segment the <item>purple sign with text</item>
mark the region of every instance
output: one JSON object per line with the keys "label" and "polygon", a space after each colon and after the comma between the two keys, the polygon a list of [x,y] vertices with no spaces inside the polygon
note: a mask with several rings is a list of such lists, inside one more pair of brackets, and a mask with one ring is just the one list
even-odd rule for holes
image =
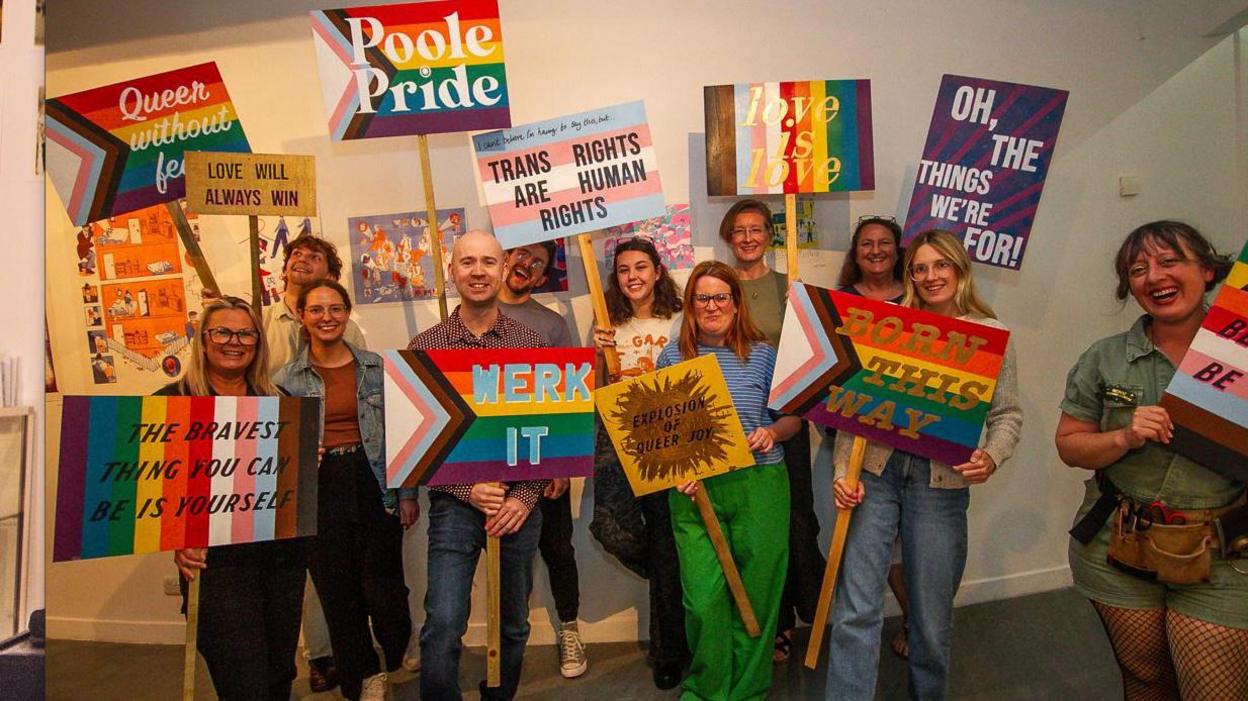
{"label": "purple sign with text", "polygon": [[922,231],[935,228],[950,230],[961,237],[972,261],[1012,269],[1019,269],[1041,195],[1068,97],[1068,91],[945,74],[942,80],[907,216],[903,245]]}

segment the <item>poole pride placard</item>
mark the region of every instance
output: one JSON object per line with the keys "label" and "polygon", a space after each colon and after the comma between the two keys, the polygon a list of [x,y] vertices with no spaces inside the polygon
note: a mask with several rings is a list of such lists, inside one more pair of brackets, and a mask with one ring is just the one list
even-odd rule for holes
{"label": "poole pride placard", "polygon": [[665,204],[643,103],[639,101],[473,136],[486,201],[495,235],[505,249],[633,222],[665,214]]}
{"label": "poole pride placard", "polygon": [[316,533],[316,472],[320,417],[319,399],[286,397],[162,397],[66,396],[63,405],[53,560],[57,561],[261,541],[311,535]]}
{"label": "poole pride placard", "polygon": [[1199,463],[1237,480],[1248,482],[1248,380],[1245,376],[1248,372],[1248,245],[1246,243],[1159,403],[1168,411],[1175,425],[1174,436],[1169,446]]}
{"label": "poole pride placard", "polygon": [[870,80],[819,80],[813,81],[752,83],[704,87],[704,101],[708,194],[713,196],[779,193],[790,194],[874,189]]}
{"label": "poole pride placard", "polygon": [[612,384],[597,391],[596,405],[634,493],[638,497],[689,481],[702,479],[755,464],[744,431],[715,356],[705,355],[651,373]]}
{"label": "poole pride placard", "polygon": [[591,348],[384,351],[385,373],[387,484],[396,487],[592,476],[594,441],[593,400],[595,351]]}
{"label": "poole pride placard", "polygon": [[306,216],[317,216],[314,155],[199,152],[193,151],[186,154],[186,188],[187,210],[197,214]]}
{"label": "poole pride placard", "polygon": [[796,282],[790,289],[769,403],[770,408],[952,465],[965,462],[976,448],[996,386],[1009,334],[1006,330],[877,301]]}
{"label": "poole pride placard", "polygon": [[215,63],[210,62],[50,99],[46,103],[46,171],[76,226],[180,198],[185,194],[183,155],[185,151],[250,152],[250,146]]}
{"label": "poole pride placard", "polygon": [[925,229],[947,229],[960,236],[973,261],[1013,269],[1019,269],[1041,195],[1068,97],[1068,91],[946,74],[942,79],[905,224],[903,245]]}
{"label": "poole pride placard", "polygon": [[339,140],[501,128],[511,125],[498,6],[496,0],[457,0],[453,1],[411,3],[317,11],[310,12],[323,97],[332,139]]}

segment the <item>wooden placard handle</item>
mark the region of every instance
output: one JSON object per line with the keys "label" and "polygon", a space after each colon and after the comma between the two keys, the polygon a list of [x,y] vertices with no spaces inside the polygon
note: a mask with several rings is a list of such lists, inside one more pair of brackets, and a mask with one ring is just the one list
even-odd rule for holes
{"label": "wooden placard handle", "polygon": [[[838,511],[815,615],[804,661],[805,666],[810,669],[816,668],[829,613],[852,514],[853,509],[840,509]],[[849,467],[845,478],[847,487],[852,490],[858,485],[866,448],[866,439],[860,436],[854,436],[851,451]]]}
{"label": "wooden placard handle", "polygon": [[200,279],[205,297],[221,297],[221,292],[212,272],[209,267],[192,229],[178,201],[166,202],[166,208],[170,215],[191,263]]}
{"label": "wooden placard handle", "polygon": [[260,271],[259,232],[259,217],[255,215],[249,215],[249,221],[250,261],[252,297],[252,307],[258,318],[263,318],[262,283]]}
{"label": "wooden placard handle", "polygon": [[727,584],[738,609],[747,633],[752,637],[761,636],[761,631],[753,611],[750,601],[712,505],[706,493],[705,485],[700,485],[694,496],[694,501],[701,515],[717,557],[722,567]]}
{"label": "wooden placard handle", "polygon": [[795,194],[785,194],[786,258],[786,273],[789,283],[799,280],[798,269],[797,211]]}
{"label": "wooden placard handle", "polygon": [[441,242],[430,162],[427,135],[417,134],[419,155],[426,208],[426,213],[429,229],[431,255],[434,259],[434,269],[435,291],[438,302],[440,319],[445,320],[448,315],[444,270],[444,261]]}
{"label": "wooden placard handle", "polygon": [[500,592],[501,578],[500,565],[501,561],[500,538],[495,536],[487,536],[486,549],[487,595],[487,687],[494,688],[501,686],[501,627]]}
{"label": "wooden placard handle", "polygon": [[[583,233],[576,236],[585,271],[590,297],[593,306],[596,326],[609,328],[611,324],[601,280],[597,266],[590,233]],[[619,377],[621,371],[618,353],[614,347],[607,347],[602,350],[607,367],[608,383]]]}
{"label": "wooden placard handle", "polygon": [[189,581],[187,601],[186,639],[184,649],[183,692],[183,701],[194,701],[196,676],[198,615],[201,573]]}

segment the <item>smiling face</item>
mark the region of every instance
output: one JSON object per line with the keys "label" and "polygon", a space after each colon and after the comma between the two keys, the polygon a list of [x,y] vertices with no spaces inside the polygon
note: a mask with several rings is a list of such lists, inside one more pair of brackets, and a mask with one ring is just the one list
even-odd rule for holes
{"label": "smiling face", "polygon": [[300,246],[291,250],[283,271],[287,283],[295,287],[300,287],[320,278],[327,277],[329,269],[327,260],[324,253],[314,248],[306,246]]}
{"label": "smiling face", "polygon": [[642,251],[628,250],[618,253],[615,259],[615,270],[618,286],[635,308],[653,298],[655,286],[660,274],[649,255]]}
{"label": "smiling face", "polygon": [[912,260],[909,273],[924,309],[949,316],[957,315],[955,301],[959,279],[956,265],[933,246],[925,243],[916,250]]}
{"label": "smiling face", "polygon": [[240,343],[236,336],[225,343],[219,343],[211,339],[208,330],[220,328],[235,332],[247,330],[258,333],[248,313],[241,309],[219,309],[209,315],[204,321],[205,336],[204,340],[206,368],[221,375],[233,375],[245,373],[255,357],[257,345],[246,346]]}
{"label": "smiling face", "polygon": [[[704,275],[697,279],[692,298],[696,326],[700,340],[710,345],[721,345],[736,320],[736,306],[731,295],[732,290],[728,283],[716,277]],[[726,300],[720,302],[713,298],[726,296]],[[706,303],[699,301],[701,297]]]}
{"label": "smiling face", "polygon": [[487,306],[493,303],[501,286],[503,266],[503,252],[496,239],[488,233],[473,230],[456,239],[453,249],[451,262],[448,267],[449,275],[461,298],[461,302],[473,306]]}
{"label": "smiling face", "polygon": [[307,294],[304,301],[304,306],[300,313],[302,322],[310,337],[326,344],[335,343],[343,337],[349,313],[346,303],[337,291],[329,287],[318,287]]}
{"label": "smiling face", "polygon": [[898,250],[891,231],[881,224],[866,224],[859,233],[858,242],[854,253],[856,261],[864,277],[891,277],[898,257]]}
{"label": "smiling face", "polygon": [[746,210],[737,214],[734,219],[729,242],[739,267],[743,267],[760,261],[766,252],[768,241],[771,235],[768,229],[767,222],[763,215],[759,212],[751,210]]}
{"label": "smiling face", "polygon": [[540,244],[533,244],[516,248],[507,253],[506,262],[505,284],[514,295],[525,295],[533,289],[542,285],[548,280],[546,272],[549,261],[549,255],[546,247]]}
{"label": "smiling face", "polygon": [[1200,264],[1185,242],[1179,241],[1180,250],[1175,251],[1150,239],[1127,268],[1131,293],[1141,307],[1157,321],[1168,323],[1182,322],[1201,312],[1203,299],[1207,284],[1213,280],[1214,272]]}

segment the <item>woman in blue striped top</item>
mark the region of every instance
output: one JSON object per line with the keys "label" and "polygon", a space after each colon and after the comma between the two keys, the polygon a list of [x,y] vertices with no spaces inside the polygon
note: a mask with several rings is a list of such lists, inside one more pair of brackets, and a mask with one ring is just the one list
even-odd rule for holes
{"label": "woman in blue striped top", "polygon": [[[797,417],[778,417],[767,409],[767,400],[777,355],[751,320],[742,298],[742,288],[732,268],[720,262],[706,261],[695,267],[686,286],[681,337],[664,348],[656,365],[661,368],[707,354],[715,354],[757,465],[684,485],[669,494],[672,522],[680,562],[689,645],[693,655],[689,676],[685,681],[681,699],[751,699],[765,697],[772,681],[772,646],[787,566],[789,519],[789,486],[781,442],[795,434],[801,425]],[[689,497],[704,487],[719,519],[762,631],[760,638],[749,637],[734,606],[705,526]]]}

